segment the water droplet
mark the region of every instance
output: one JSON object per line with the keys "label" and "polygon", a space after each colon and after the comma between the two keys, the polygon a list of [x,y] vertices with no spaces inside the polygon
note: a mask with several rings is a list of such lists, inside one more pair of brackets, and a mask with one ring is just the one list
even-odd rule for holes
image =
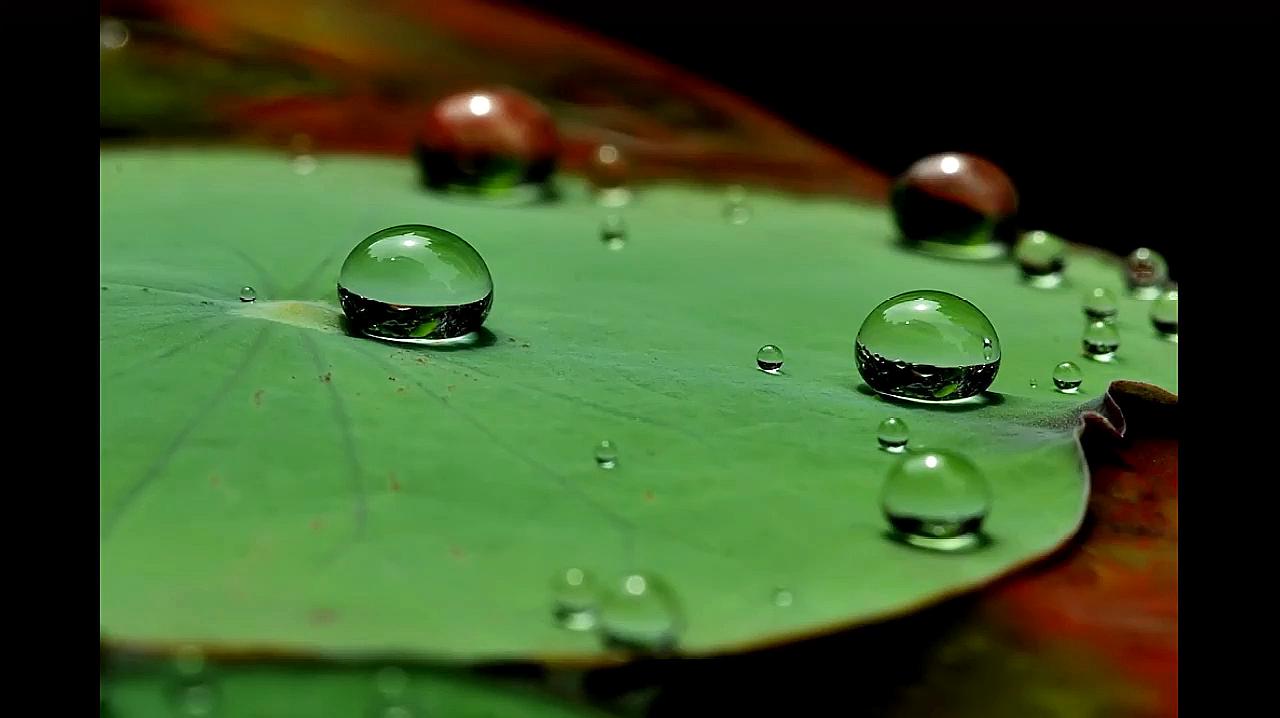
{"label": "water droplet", "polygon": [[1166,292],[1153,303],[1150,316],[1153,326],[1162,337],[1174,342],[1178,342],[1178,291],[1174,289]]}
{"label": "water droplet", "polygon": [[906,455],[890,470],[881,494],[881,506],[896,538],[916,546],[940,550],[956,550],[973,546],[981,541],[981,527],[991,508],[992,498],[985,478],[974,463],[959,453],[939,450]]}
{"label": "water droplet", "polygon": [[975,305],[953,294],[930,290],[918,290],[897,295],[881,303],[865,319],[859,330],[855,344],[857,367],[864,381],[876,392],[899,398],[931,402],[957,400],[977,395],[989,387],[999,370],[1001,355],[999,339],[990,321]]}
{"label": "water droplet", "polygon": [[595,627],[597,606],[599,601],[599,587],[591,574],[579,568],[573,567],[557,573],[552,580],[552,610],[553,618],[557,625],[573,631],[586,631]]}
{"label": "water droplet", "polygon": [[774,605],[781,608],[790,607],[794,601],[794,597],[791,591],[779,587],[773,594],[773,601]]}
{"label": "water droplet", "polygon": [[620,250],[625,247],[627,236],[626,225],[621,215],[611,214],[606,216],[602,222],[600,232],[601,239],[610,250]]}
{"label": "water droplet", "polygon": [[185,645],[178,648],[172,659],[174,682],[171,695],[176,714],[184,718],[204,718],[214,715],[218,702],[218,694],[209,674],[208,665],[204,653],[198,646]]}
{"label": "water droplet", "polygon": [[1166,260],[1158,252],[1144,247],[1135,250],[1125,259],[1125,280],[1134,299],[1153,300],[1160,296],[1162,286],[1168,281],[1168,266]]}
{"label": "water droplet", "polygon": [[1105,320],[1110,321],[1118,315],[1118,302],[1115,293],[1105,288],[1097,287],[1086,292],[1083,303],[1083,311],[1090,320]]}
{"label": "water droplet", "polygon": [[194,683],[181,686],[176,690],[175,701],[178,715],[184,718],[202,718],[214,715],[217,704],[217,696],[212,686],[204,683]]}
{"label": "water droplet", "polygon": [[594,189],[597,202],[605,207],[621,207],[630,203],[631,193],[626,186],[629,178],[630,166],[625,156],[617,146],[610,144],[601,144],[595,148],[589,156],[586,171],[587,177]]}
{"label": "water droplet", "polygon": [[946,153],[928,156],[911,165],[895,182],[891,196],[894,218],[904,240],[915,248],[937,255],[963,259],[988,259],[1004,255],[1008,244],[1015,239],[1014,221],[1018,202],[1013,184],[1001,168],[982,158],[964,153]]}
{"label": "water droplet", "polygon": [[595,455],[596,461],[600,468],[605,469],[612,469],[616,467],[618,458],[617,446],[612,441],[606,440],[601,440],[596,448]]}
{"label": "water droplet", "polygon": [[1032,389],[1037,389],[1038,387],[1038,383],[1036,379],[1032,378],[1029,382],[1029,387]]}
{"label": "water droplet", "polygon": [[724,216],[729,223],[735,225],[743,225],[750,221],[752,214],[750,207],[746,204],[747,194],[746,189],[741,185],[731,185],[726,190],[725,195]]}
{"label": "water droplet", "polygon": [[239,296],[240,301],[245,302],[252,302],[256,300],[257,296],[256,290],[250,286],[245,286],[240,289]]}
{"label": "water droplet", "polygon": [[409,680],[409,675],[404,669],[397,666],[384,666],[377,671],[374,677],[377,693],[385,698],[397,698],[404,694],[408,686]]}
{"label": "water droplet", "polygon": [[100,50],[117,50],[125,46],[129,39],[129,32],[127,27],[123,22],[113,19],[105,19],[100,22]]}
{"label": "water droplet", "polygon": [[1085,328],[1082,340],[1082,344],[1085,356],[1096,361],[1109,362],[1114,358],[1120,343],[1119,333],[1114,323],[1101,320],[1089,321]]}
{"label": "water droplet", "polygon": [[890,417],[881,422],[877,431],[877,437],[880,447],[887,451],[894,453],[902,453],[905,449],[909,439],[909,431],[906,422],[896,417]]}
{"label": "water droplet", "polygon": [[194,645],[183,645],[176,650],[173,659],[173,668],[178,675],[185,678],[194,678],[203,674],[207,666],[207,662],[203,650]]}
{"label": "water droplet", "polygon": [[499,197],[531,200],[547,196],[551,190],[550,181],[555,171],[560,142],[554,119],[544,106],[529,96],[510,89],[480,89],[452,95],[437,101],[421,124],[415,147],[415,158],[424,184],[430,189],[486,197]]}
{"label": "water droplet", "polygon": [[337,292],[351,329],[371,337],[395,342],[427,344],[466,336],[478,330],[489,313],[493,297],[493,284],[487,265],[477,251],[463,239],[446,230],[426,225],[401,225],[375,232],[356,246],[342,265]]}
{"label": "water droplet", "polygon": [[757,367],[762,371],[766,373],[775,375],[779,374],[784,362],[784,356],[782,350],[776,345],[768,344],[761,347],[756,354],[756,359]]}
{"label": "water droplet", "polygon": [[1051,233],[1037,230],[1023,233],[1015,246],[1014,255],[1021,270],[1024,281],[1031,286],[1039,288],[1053,288],[1061,285],[1066,261],[1066,242]]}
{"label": "water droplet", "polygon": [[681,612],[674,593],[661,579],[651,574],[634,573],[623,576],[606,586],[601,597],[598,616],[600,633],[606,644],[642,652],[664,652],[674,648],[682,626]]}
{"label": "water droplet", "polygon": [[1052,372],[1052,380],[1057,390],[1063,393],[1076,393],[1083,382],[1083,373],[1075,363],[1069,361],[1058,364]]}
{"label": "water droplet", "polygon": [[314,172],[318,165],[316,158],[312,155],[308,154],[302,154],[293,158],[292,164],[295,173],[302,176],[308,175]]}

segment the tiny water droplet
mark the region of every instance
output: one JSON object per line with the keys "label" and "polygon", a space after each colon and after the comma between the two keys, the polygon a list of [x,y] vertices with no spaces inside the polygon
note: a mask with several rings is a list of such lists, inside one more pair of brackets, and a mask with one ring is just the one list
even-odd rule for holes
{"label": "tiny water droplet", "polygon": [[651,574],[633,573],[621,577],[607,585],[601,596],[598,617],[601,637],[607,645],[643,652],[664,652],[674,648],[683,623],[680,608],[674,592],[659,578]]}
{"label": "tiny water droplet", "polygon": [[405,670],[397,666],[384,666],[377,671],[374,678],[377,692],[385,698],[396,698],[402,695],[408,687],[409,677]]}
{"label": "tiny water droplet", "polygon": [[203,718],[214,715],[217,703],[216,693],[210,685],[203,683],[197,683],[178,687],[176,700],[178,715],[184,718]]}
{"label": "tiny water droplet", "polygon": [[905,421],[896,417],[890,417],[881,422],[877,431],[877,439],[881,448],[892,453],[903,453],[909,440],[909,430]]}
{"label": "tiny water droplet", "polygon": [[1085,293],[1083,304],[1083,311],[1090,320],[1112,320],[1118,315],[1118,301],[1115,293],[1108,289],[1101,287],[1096,287]]}
{"label": "tiny water droplet", "polygon": [[239,296],[240,301],[245,302],[252,302],[256,300],[257,296],[256,290],[250,286],[245,286],[240,289]]}
{"label": "tiny water droplet", "polygon": [[625,223],[621,215],[611,214],[605,217],[601,224],[600,233],[601,239],[609,249],[617,251],[624,248],[627,240],[627,231]]}
{"label": "tiny water droplet", "polygon": [[1161,337],[1173,342],[1178,342],[1178,291],[1174,289],[1166,292],[1153,303],[1150,316],[1153,326]]}
{"label": "tiny water droplet", "polygon": [[1057,390],[1062,393],[1076,393],[1083,382],[1083,373],[1075,363],[1068,361],[1057,364],[1052,373],[1052,380]]}
{"label": "tiny water droplet", "polygon": [[982,539],[981,526],[991,510],[992,497],[985,478],[975,464],[965,456],[951,451],[933,450],[905,456],[890,470],[881,494],[882,510],[891,527],[894,538],[918,547],[947,551],[959,550],[977,545]]}
{"label": "tiny water droplet", "polygon": [[557,625],[572,631],[584,631],[593,629],[596,625],[596,615],[599,598],[599,588],[593,576],[585,570],[574,567],[558,572],[552,579],[552,616]]}
{"label": "tiny water droplet", "polygon": [[486,263],[476,250],[459,236],[441,228],[424,225],[398,225],[374,233],[358,244],[347,257],[341,269],[337,288],[340,302],[351,330],[373,338],[402,343],[433,344],[449,340],[461,340],[479,329],[488,315],[493,299],[493,282]]}
{"label": "tiny water droplet", "polygon": [[1125,260],[1125,281],[1133,298],[1144,300],[1153,300],[1160,296],[1162,286],[1168,281],[1168,266],[1164,257],[1154,250],[1145,247],[1134,250]]}
{"label": "tiny water droplet", "polygon": [[1029,382],[1029,387],[1032,389],[1037,389],[1038,387],[1038,383],[1036,379],[1032,378]]}
{"label": "tiny water droplet", "polygon": [[764,372],[770,374],[779,374],[784,362],[784,356],[782,350],[776,345],[768,344],[761,347],[758,351],[756,357],[756,362],[759,369]]}
{"label": "tiny water droplet", "polygon": [[618,454],[616,445],[611,440],[601,440],[597,446],[595,452],[595,458],[599,467],[603,469],[612,469],[616,467],[618,459]]}
{"label": "tiny water droplet", "polygon": [[982,311],[966,300],[950,293],[930,290],[916,290],[891,297],[872,310],[860,327],[855,343],[855,356],[859,372],[868,386],[878,393],[898,398],[930,402],[959,400],[978,395],[990,386],[1000,367],[1001,347],[994,327]]}
{"label": "tiny water droplet", "polygon": [[792,592],[786,589],[778,588],[773,595],[773,602],[775,606],[782,608],[789,607],[793,604],[794,598]]}
{"label": "tiny water droplet", "polygon": [[1119,333],[1114,323],[1102,320],[1089,321],[1085,328],[1082,339],[1082,345],[1085,356],[1096,361],[1107,362],[1113,360],[1120,344],[1120,338]]}
{"label": "tiny water droplet", "polygon": [[1063,273],[1066,263],[1066,245],[1064,241],[1051,233],[1037,230],[1023,233],[1015,246],[1014,252],[1015,258],[1021,270],[1023,279],[1028,285],[1038,288],[1055,288],[1063,282]]}

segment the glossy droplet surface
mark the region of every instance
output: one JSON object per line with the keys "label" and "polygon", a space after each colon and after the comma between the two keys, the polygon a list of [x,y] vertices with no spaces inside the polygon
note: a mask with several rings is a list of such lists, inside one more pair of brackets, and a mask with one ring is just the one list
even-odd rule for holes
{"label": "glossy droplet surface", "polygon": [[1083,301],[1083,311],[1090,320],[1110,320],[1116,317],[1118,313],[1118,300],[1114,292],[1108,289],[1100,287],[1096,287],[1086,292]]}
{"label": "glossy droplet surface", "polygon": [[625,248],[627,237],[627,228],[621,215],[609,214],[601,221],[600,238],[607,248],[617,251]]}
{"label": "glossy droplet surface", "polygon": [[1060,285],[1062,281],[1062,273],[1066,265],[1067,248],[1065,241],[1050,233],[1040,230],[1023,233],[1015,246],[1014,255],[1024,279],[1029,285],[1040,288],[1052,288]]}
{"label": "glossy droplet surface", "polygon": [[633,573],[621,577],[606,585],[601,596],[598,617],[600,634],[607,645],[643,652],[662,652],[674,648],[683,624],[680,607],[674,591],[663,581],[653,574]]}
{"label": "glossy droplet surface", "polygon": [[1102,320],[1095,320],[1087,323],[1082,338],[1082,346],[1085,356],[1093,360],[1107,362],[1114,358],[1120,344],[1120,335],[1114,323]]}
{"label": "glossy droplet surface", "polygon": [[557,625],[572,631],[585,631],[594,628],[597,622],[597,609],[600,596],[600,589],[593,576],[583,569],[572,567],[559,572],[553,578],[551,583],[552,599],[552,616]]}
{"label": "glossy droplet surface", "polygon": [[939,449],[905,456],[896,463],[887,476],[881,494],[881,508],[890,525],[895,538],[920,547],[942,550],[954,550],[971,547],[979,542],[982,524],[991,510],[992,498],[986,479],[976,465],[969,458],[954,452]]}
{"label": "glossy droplet surface", "polygon": [[256,300],[257,296],[256,290],[253,287],[245,286],[240,289],[239,296],[240,301],[245,302],[252,302]]}
{"label": "glossy droplet surface", "polygon": [[1152,300],[1158,297],[1168,279],[1168,266],[1164,257],[1157,252],[1148,248],[1138,248],[1125,258],[1125,279],[1131,293],[1137,299]]}
{"label": "glossy droplet surface", "polygon": [[460,337],[478,330],[489,313],[493,297],[493,284],[487,265],[475,249],[463,239],[445,229],[424,225],[401,225],[375,232],[354,248],[342,266],[338,286],[339,298],[351,329],[374,338],[407,343],[428,343]]}
{"label": "glossy droplet surface", "polygon": [[1158,334],[1167,339],[1176,342],[1178,338],[1178,293],[1176,289],[1166,292],[1153,302],[1150,315],[1151,322]]}
{"label": "glossy droplet surface", "polygon": [[618,453],[616,445],[612,441],[606,440],[602,440],[597,444],[595,452],[595,459],[599,467],[603,469],[612,469],[616,467],[618,459]]}
{"label": "glossy droplet surface", "polygon": [[1001,348],[995,329],[983,312],[967,300],[950,293],[933,290],[916,290],[894,296],[875,307],[860,326],[855,343],[855,356],[859,372],[869,387],[879,393],[898,398],[932,402],[965,399],[986,390],[995,378],[1000,366]]}
{"label": "glossy droplet surface", "polygon": [[903,239],[915,248],[938,255],[964,259],[988,259],[1003,255],[1015,238],[1014,224],[1018,203],[1017,193],[1010,179],[998,166],[983,158],[963,153],[943,153],[926,157],[911,165],[894,183],[890,197],[894,218]]}
{"label": "glossy droplet surface", "polygon": [[1083,382],[1083,371],[1074,363],[1069,361],[1058,364],[1052,372],[1052,380],[1056,389],[1063,393],[1076,393]]}
{"label": "glossy droplet surface", "polygon": [[768,344],[761,347],[756,354],[756,360],[757,366],[761,371],[771,374],[778,374],[784,363],[784,356],[782,350],[776,345]]}
{"label": "glossy droplet surface", "polygon": [[880,423],[877,430],[877,439],[881,448],[894,453],[900,453],[904,451],[909,439],[909,431],[906,422],[896,417],[890,417]]}

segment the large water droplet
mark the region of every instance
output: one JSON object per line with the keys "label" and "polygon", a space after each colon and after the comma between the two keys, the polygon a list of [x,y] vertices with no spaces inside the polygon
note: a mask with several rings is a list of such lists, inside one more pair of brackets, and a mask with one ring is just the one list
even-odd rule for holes
{"label": "large water droplet", "polygon": [[554,576],[552,582],[552,616],[557,625],[573,631],[585,631],[594,628],[596,624],[596,613],[599,600],[599,587],[591,574],[582,569],[574,567],[563,570]]}
{"label": "large water droplet", "polygon": [[618,459],[618,453],[616,445],[611,440],[602,440],[597,444],[595,452],[595,458],[599,467],[603,469],[612,469],[616,467]]}
{"label": "large water droplet", "polygon": [[1056,236],[1047,232],[1038,230],[1023,233],[1015,246],[1014,255],[1022,273],[1023,278],[1029,285],[1039,288],[1051,288],[1059,286],[1062,282],[1062,274],[1066,264],[1066,243]]}
{"label": "large water droplet", "polygon": [[644,652],[662,652],[674,648],[683,623],[679,605],[674,592],[659,578],[651,574],[634,573],[623,576],[606,586],[601,598],[598,617],[601,636],[608,645]]}
{"label": "large water droplet", "polygon": [[256,290],[250,286],[245,286],[240,289],[239,296],[240,301],[245,302],[252,302],[256,300],[257,296]]}
{"label": "large water droplet", "polygon": [[100,21],[100,50],[117,50],[125,46],[129,39],[129,32],[127,26],[119,20],[107,18]]}
{"label": "large water droplet", "polygon": [[1114,323],[1102,320],[1088,321],[1083,334],[1082,345],[1086,357],[1097,361],[1108,362],[1114,358],[1120,343],[1119,333]]}
{"label": "large water droplet", "polygon": [[978,394],[989,387],[999,370],[1001,355],[999,339],[992,324],[977,307],[956,295],[934,290],[917,290],[896,295],[877,306],[865,319],[857,335],[855,353],[859,372],[870,388],[879,393],[899,398],[932,402],[964,399]]}
{"label": "large water droplet", "polygon": [[1168,279],[1168,266],[1164,257],[1155,251],[1145,247],[1134,250],[1125,260],[1125,280],[1134,299],[1153,300],[1160,295],[1162,287]]}
{"label": "large water droplet", "polygon": [[928,156],[914,163],[893,185],[891,200],[895,220],[904,240],[916,248],[937,255],[965,259],[988,259],[1004,255],[1014,238],[1014,223],[1018,200],[1013,184],[1000,168],[983,158],[963,153],[947,153]]}
{"label": "large water droplet", "polygon": [[779,374],[784,362],[784,355],[781,349],[777,345],[768,344],[761,347],[758,351],[756,357],[757,366],[761,371],[771,374]]}
{"label": "large water droplet", "polygon": [[1112,320],[1118,313],[1118,301],[1115,293],[1108,289],[1100,287],[1095,287],[1084,294],[1083,309],[1085,316],[1092,320]]}
{"label": "large water droplet", "polygon": [[621,215],[611,214],[605,217],[601,224],[600,235],[602,242],[611,250],[620,250],[625,247],[627,236],[627,231],[625,223]]}
{"label": "large water droplet", "polygon": [[478,330],[489,313],[493,297],[493,284],[487,265],[475,249],[463,239],[446,230],[426,225],[400,225],[376,232],[358,244],[343,263],[338,284],[339,299],[352,330],[379,339],[409,343],[429,343],[461,337]]}
{"label": "large water droplet", "polygon": [[942,550],[954,550],[973,546],[981,541],[981,527],[991,508],[991,494],[985,478],[974,463],[964,456],[950,451],[931,450],[905,456],[890,470],[881,494],[881,506],[896,538],[920,547]]}
{"label": "large water droplet", "polygon": [[1075,363],[1069,361],[1058,364],[1052,372],[1052,380],[1056,389],[1062,393],[1076,393],[1083,382],[1083,373]]}
{"label": "large water droplet", "polygon": [[892,453],[902,453],[905,449],[909,439],[909,431],[906,422],[896,417],[890,417],[881,422],[877,431],[877,437],[880,447]]}
{"label": "large water droplet", "polygon": [[1162,337],[1174,342],[1178,342],[1178,290],[1171,290],[1166,292],[1153,303],[1150,315],[1151,322],[1156,330]]}

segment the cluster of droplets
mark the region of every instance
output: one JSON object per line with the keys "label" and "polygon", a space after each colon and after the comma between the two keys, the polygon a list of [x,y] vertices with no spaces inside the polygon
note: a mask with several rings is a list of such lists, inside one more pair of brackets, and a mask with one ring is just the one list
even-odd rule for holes
{"label": "cluster of droplets", "polygon": [[682,612],[675,593],[660,577],[647,573],[631,572],[604,583],[597,582],[590,572],[578,567],[571,567],[555,573],[551,584],[552,618],[556,625],[571,631],[595,631],[606,646],[644,653],[662,653],[675,648],[683,623]]}

